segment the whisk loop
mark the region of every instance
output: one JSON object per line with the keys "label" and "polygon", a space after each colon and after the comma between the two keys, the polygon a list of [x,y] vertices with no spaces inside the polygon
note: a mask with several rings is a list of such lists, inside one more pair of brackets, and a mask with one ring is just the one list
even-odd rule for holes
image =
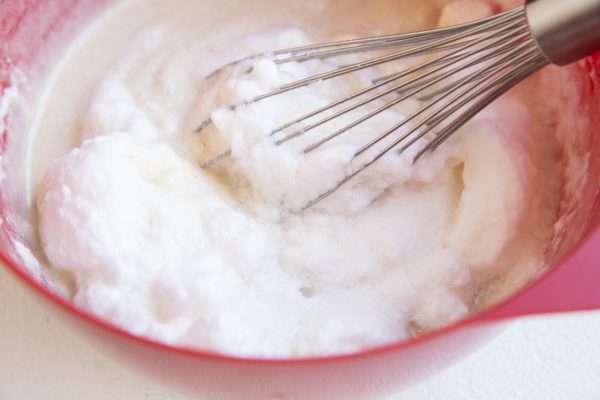
{"label": "whisk loop", "polygon": [[[228,106],[231,110],[319,82],[323,82],[383,64],[420,57],[427,57],[421,63],[371,80],[370,84],[351,94],[311,111],[273,129],[270,133],[275,145],[279,146],[305,135],[345,115],[362,111],[363,115],[318,139],[303,149],[304,153],[309,153],[391,108],[412,98],[421,101],[420,108],[361,147],[355,153],[350,163],[357,163],[338,184],[305,205],[304,210],[323,200],[392,150],[401,153],[421,141],[422,146],[414,157],[413,162],[436,149],[480,111],[519,82],[551,62],[537,41],[528,22],[527,5],[491,17],[461,25],[427,31],[376,37],[305,46],[255,55],[223,67],[231,68],[256,59],[267,58],[279,64],[337,57],[352,54],[377,52],[376,56],[286,84],[242,103]],[[231,156],[230,149],[201,162],[202,168],[207,168]],[[200,134],[212,121],[208,119],[201,123],[197,130]]]}

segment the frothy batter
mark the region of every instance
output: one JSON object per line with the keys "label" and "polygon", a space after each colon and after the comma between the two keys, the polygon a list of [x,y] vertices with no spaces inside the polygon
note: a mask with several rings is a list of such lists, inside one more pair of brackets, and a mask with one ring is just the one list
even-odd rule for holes
{"label": "frothy batter", "polygon": [[[356,31],[342,25],[334,32],[320,31],[288,16],[285,27],[270,23],[272,16],[246,22],[216,37],[188,21],[192,2],[182,2],[180,9],[155,20],[133,38],[93,91],[87,109],[77,120],[80,144],[47,166],[37,197],[40,239],[50,264],[75,279],[75,303],[133,332],[168,342],[240,355],[285,357],[345,353],[394,341],[450,323],[468,314],[484,301],[474,294],[484,283],[509,273],[513,265],[528,270],[542,267],[544,234],[527,235],[527,227],[549,225],[536,213],[527,212],[535,201],[539,160],[532,145],[532,122],[523,99],[511,94],[483,112],[443,147],[413,167],[412,159],[419,145],[402,155],[391,153],[321,204],[301,213],[293,212],[346,175],[348,162],[360,146],[407,116],[418,102],[391,109],[360,127],[360,134],[346,136],[306,156],[301,150],[306,139],[284,146],[275,146],[267,134],[282,123],[361,87],[372,78],[366,72],[326,85],[321,84],[233,111],[219,108],[330,67],[333,60],[277,65],[267,60],[257,60],[250,74],[207,83],[206,73],[236,57],[266,49],[290,47],[314,41],[336,40],[346,34],[377,34],[380,27],[390,30],[390,16],[376,24],[393,2],[366,6],[374,13]],[[198,162],[211,151],[214,138],[232,149],[232,156],[214,169],[201,169]],[[147,3],[134,1],[114,12],[104,24],[125,19]],[[425,5],[411,14],[415,29],[431,20],[433,6]],[[461,21],[460,1],[444,9],[441,24]],[[308,20],[332,6],[327,2],[308,2],[304,11]],[[195,127],[209,114],[214,122],[210,133],[195,134]],[[478,3],[480,16],[493,11],[484,3]],[[357,20],[354,2],[347,10]],[[81,48],[95,45],[90,38]],[[244,29],[257,34],[240,35]]]}

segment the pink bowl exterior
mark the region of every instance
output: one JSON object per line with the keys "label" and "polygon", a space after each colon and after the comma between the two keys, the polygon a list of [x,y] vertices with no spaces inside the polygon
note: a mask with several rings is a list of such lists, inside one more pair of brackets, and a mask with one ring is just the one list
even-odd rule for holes
{"label": "pink bowl exterior", "polygon": [[[0,256],[7,267],[15,272],[27,286],[55,316],[61,318],[104,352],[152,378],[184,392],[209,399],[358,399],[380,398],[437,372],[494,336],[502,327],[497,321],[512,316],[535,313],[600,308],[600,269],[597,265],[600,261],[600,190],[596,187],[584,194],[593,204],[593,212],[585,218],[587,239],[544,277],[496,307],[482,314],[413,340],[394,344],[347,356],[292,360],[239,359],[196,350],[171,347],[132,335],[74,307],[34,279],[12,260],[9,249],[0,248]],[[0,48],[0,94],[11,84],[9,71],[15,63],[26,65],[32,61],[59,21],[78,13],[90,13],[105,1],[60,0],[53,2],[38,0],[24,0],[17,2],[0,2],[0,36],[7,45]],[[598,82],[600,78],[600,54],[573,68],[579,68],[584,93],[579,102],[592,111],[588,128],[600,127],[600,97]],[[5,244],[12,234],[10,226],[4,223],[0,229],[0,238]],[[590,146],[600,155],[600,135],[590,135]],[[600,177],[600,156],[591,161],[590,170]],[[5,206],[0,192],[0,217],[5,220]],[[8,132],[4,133],[1,144],[4,149]]]}

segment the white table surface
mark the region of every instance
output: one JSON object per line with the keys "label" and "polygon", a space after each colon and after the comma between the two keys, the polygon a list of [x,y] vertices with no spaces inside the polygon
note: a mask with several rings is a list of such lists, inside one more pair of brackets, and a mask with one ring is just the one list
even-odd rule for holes
{"label": "white table surface", "polygon": [[[600,312],[523,319],[514,323],[500,336],[475,354],[435,377],[395,396],[391,400],[521,400],[600,400]],[[0,400],[101,400],[191,400],[129,371],[98,353],[48,315],[31,297],[5,268],[0,266]]]}

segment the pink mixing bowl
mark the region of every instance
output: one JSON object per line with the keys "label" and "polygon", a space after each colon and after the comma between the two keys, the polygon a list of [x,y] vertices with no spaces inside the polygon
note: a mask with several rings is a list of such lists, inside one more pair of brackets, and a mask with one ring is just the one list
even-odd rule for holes
{"label": "pink mixing bowl", "polygon": [[[54,315],[62,319],[104,352],[156,380],[184,392],[209,399],[325,399],[376,398],[394,392],[438,371],[482,344],[496,333],[502,320],[524,315],[600,308],[600,132],[600,53],[577,64],[551,74],[552,78],[541,77],[541,88],[545,97],[554,96],[560,108],[549,123],[555,127],[563,149],[559,159],[564,171],[562,197],[554,238],[547,255],[553,267],[543,276],[491,309],[445,328],[414,339],[400,342],[351,355],[289,360],[243,359],[202,351],[169,346],[136,336],[76,308],[28,271],[14,247],[15,231],[12,225],[4,180],[0,185],[0,257],[4,265],[15,273]],[[51,66],[43,64],[44,51],[57,37],[76,34],[74,21],[94,14],[111,0],[21,0],[0,2],[0,98],[15,86],[13,70],[18,69],[27,76],[47,72]],[[0,155],[24,132],[9,128],[18,111],[16,106],[8,109],[1,124]],[[3,157],[5,172],[12,167]],[[551,79],[552,85],[544,84]]]}

